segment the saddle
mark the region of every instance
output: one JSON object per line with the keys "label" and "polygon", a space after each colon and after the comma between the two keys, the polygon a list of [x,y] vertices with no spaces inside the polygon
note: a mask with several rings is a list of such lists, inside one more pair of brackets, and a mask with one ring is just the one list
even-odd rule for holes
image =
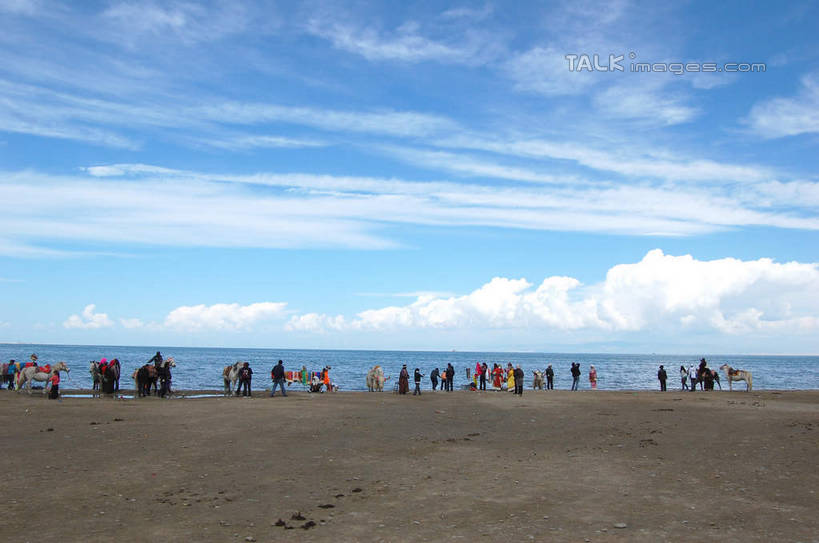
{"label": "saddle", "polygon": [[730,368],[728,374],[734,376],[732,375],[737,375],[739,374],[741,370]]}

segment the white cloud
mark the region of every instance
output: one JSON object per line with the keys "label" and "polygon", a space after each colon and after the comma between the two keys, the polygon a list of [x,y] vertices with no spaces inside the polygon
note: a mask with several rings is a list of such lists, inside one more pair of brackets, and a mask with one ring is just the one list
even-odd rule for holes
{"label": "white cloud", "polygon": [[148,1],[138,2],[123,1],[112,3],[96,20],[100,27],[93,30],[101,38],[134,47],[137,40],[151,40],[175,38],[187,44],[214,40],[243,31],[249,22],[249,17],[242,2],[232,2],[218,3],[210,6],[186,1],[167,1],[160,3]]}
{"label": "white cloud", "polygon": [[801,79],[801,85],[798,93],[795,97],[787,98],[778,97],[760,102],[753,106],[748,116],[747,121],[753,131],[766,138],[777,138],[812,133],[819,133],[819,73],[813,73],[805,76]]}
{"label": "white cloud", "polygon": [[142,320],[138,318],[122,318],[118,320],[122,326],[127,329],[137,329],[142,328],[146,326]]}
{"label": "white cloud", "polygon": [[34,15],[41,11],[42,7],[42,4],[40,0],[0,0],[0,12],[22,15]]}
{"label": "white cloud", "polygon": [[295,138],[265,135],[238,135],[233,137],[211,138],[200,138],[192,140],[209,146],[229,150],[243,150],[259,148],[289,148],[291,149],[300,148],[323,147],[329,145],[321,140]]}
{"label": "white cloud", "polygon": [[584,92],[595,84],[600,78],[599,74],[583,71],[569,71],[569,61],[564,57],[573,52],[560,48],[549,46],[545,47],[535,47],[527,51],[516,55],[507,60],[504,66],[504,71],[514,81],[516,90],[538,93],[549,96],[572,95]]}
{"label": "white cloud", "polygon": [[418,182],[390,179],[302,174],[225,175],[172,170],[143,165],[114,164],[89,167],[86,176],[56,176],[29,171],[0,173],[0,200],[5,206],[0,217],[0,253],[18,256],[65,256],[66,252],[49,247],[71,241],[123,247],[134,245],[161,246],[284,248],[302,247],[383,249],[397,246],[401,241],[390,227],[409,224],[445,227],[477,226],[544,230],[618,233],[633,235],[689,235],[746,225],[814,230],[819,229],[819,220],[810,211],[816,202],[817,183],[803,182],[797,188],[786,184],[765,185],[756,193],[747,185],[677,187],[673,185],[620,185],[566,180],[565,184],[508,186],[446,182]]}
{"label": "white cloud", "polygon": [[605,116],[629,119],[637,119],[650,124],[669,125],[679,124],[692,120],[698,113],[697,108],[687,105],[685,97],[670,90],[664,81],[655,78],[652,82],[639,84],[613,85],[595,95],[594,102],[598,110]]}
{"label": "white cloud", "polygon": [[84,309],[81,315],[76,314],[69,316],[67,320],[63,322],[63,327],[70,329],[96,329],[109,327],[113,326],[113,323],[106,313],[95,313],[96,308],[95,304],[89,304]]}
{"label": "white cloud", "polygon": [[238,303],[188,306],[181,306],[171,311],[164,320],[165,327],[181,330],[195,331],[204,330],[241,330],[249,328],[257,323],[283,316],[287,303],[261,302],[242,306]]}
{"label": "white cloud", "polygon": [[573,161],[580,165],[603,172],[611,172],[634,177],[647,177],[680,181],[768,181],[775,175],[769,168],[756,165],[744,165],[718,162],[707,159],[686,157],[683,153],[654,148],[605,150],[581,143],[540,139],[509,140],[462,136],[435,141],[437,145],[445,147],[482,150],[502,154],[539,159],[546,158]]}
{"label": "white cloud", "polygon": [[610,333],[658,330],[671,330],[681,333],[696,330],[715,330],[729,335],[762,332],[815,333],[819,327],[819,265],[794,262],[781,264],[768,259],[745,261],[729,258],[701,262],[690,256],[672,256],[653,249],[638,263],[617,265],[609,270],[603,282],[587,287],[572,277],[547,277],[536,287],[524,279],[496,278],[467,295],[448,297],[424,297],[411,304],[363,311],[352,318],[311,313],[292,317],[286,326],[286,330],[306,332],[349,331],[379,331],[409,329],[506,329],[535,330],[540,329],[601,331]]}
{"label": "white cloud", "polygon": [[393,31],[381,32],[371,23],[366,26],[341,20],[338,14],[313,16],[306,25],[306,32],[329,41],[337,49],[359,55],[371,61],[397,61],[414,63],[428,61],[474,65],[486,63],[497,55],[500,48],[498,37],[461,24],[475,18],[478,13],[462,11],[456,14],[453,10],[450,17],[444,16],[439,21],[450,21],[442,29],[438,29],[439,38],[424,35],[421,25],[414,21],[408,21],[400,25]]}

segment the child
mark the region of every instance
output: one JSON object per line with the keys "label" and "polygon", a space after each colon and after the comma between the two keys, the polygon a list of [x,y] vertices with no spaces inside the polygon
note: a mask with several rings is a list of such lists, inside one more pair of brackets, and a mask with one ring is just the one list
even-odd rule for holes
{"label": "child", "polygon": [[49,383],[50,387],[49,392],[49,399],[59,399],[59,390],[60,376],[58,371],[55,371],[49,379]]}

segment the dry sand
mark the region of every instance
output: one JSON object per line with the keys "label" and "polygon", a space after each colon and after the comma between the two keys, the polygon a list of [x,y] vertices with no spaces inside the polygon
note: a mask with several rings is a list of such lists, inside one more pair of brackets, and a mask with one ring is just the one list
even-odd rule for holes
{"label": "dry sand", "polygon": [[819,392],[531,392],[519,398],[507,393],[425,393],[420,398],[386,393],[292,394],[288,397],[223,398],[159,400],[67,399],[59,402],[1,391],[2,459],[8,470],[1,484],[5,523],[0,540],[9,541],[542,541],[819,541]]}

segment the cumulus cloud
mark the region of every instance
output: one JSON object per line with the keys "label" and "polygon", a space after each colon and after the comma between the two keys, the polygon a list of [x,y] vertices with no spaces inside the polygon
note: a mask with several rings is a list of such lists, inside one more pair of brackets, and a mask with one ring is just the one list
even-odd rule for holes
{"label": "cumulus cloud", "polygon": [[573,277],[555,276],[546,278],[536,287],[525,279],[495,278],[469,294],[449,297],[420,297],[413,304],[362,311],[352,318],[311,313],[292,317],[286,325],[287,330],[306,332],[347,331],[376,331],[406,329],[523,329],[588,330],[622,332],[658,329],[673,330],[715,330],[729,335],[764,331],[815,332],[819,325],[819,263],[778,263],[766,258],[750,261],[729,258],[707,261],[698,260],[689,255],[672,257],[657,249],[647,253],[641,262],[612,266],[603,282],[586,287]]}
{"label": "cumulus cloud", "polygon": [[170,312],[165,319],[164,325],[169,328],[192,331],[207,330],[239,330],[246,329],[259,322],[283,316],[287,303],[261,302],[242,306],[238,303],[224,304],[185,306],[178,307]]}
{"label": "cumulus cloud", "polygon": [[89,304],[84,309],[81,315],[74,314],[70,316],[64,321],[63,326],[68,329],[98,329],[113,326],[113,322],[106,313],[95,313],[96,308],[95,304]]}

